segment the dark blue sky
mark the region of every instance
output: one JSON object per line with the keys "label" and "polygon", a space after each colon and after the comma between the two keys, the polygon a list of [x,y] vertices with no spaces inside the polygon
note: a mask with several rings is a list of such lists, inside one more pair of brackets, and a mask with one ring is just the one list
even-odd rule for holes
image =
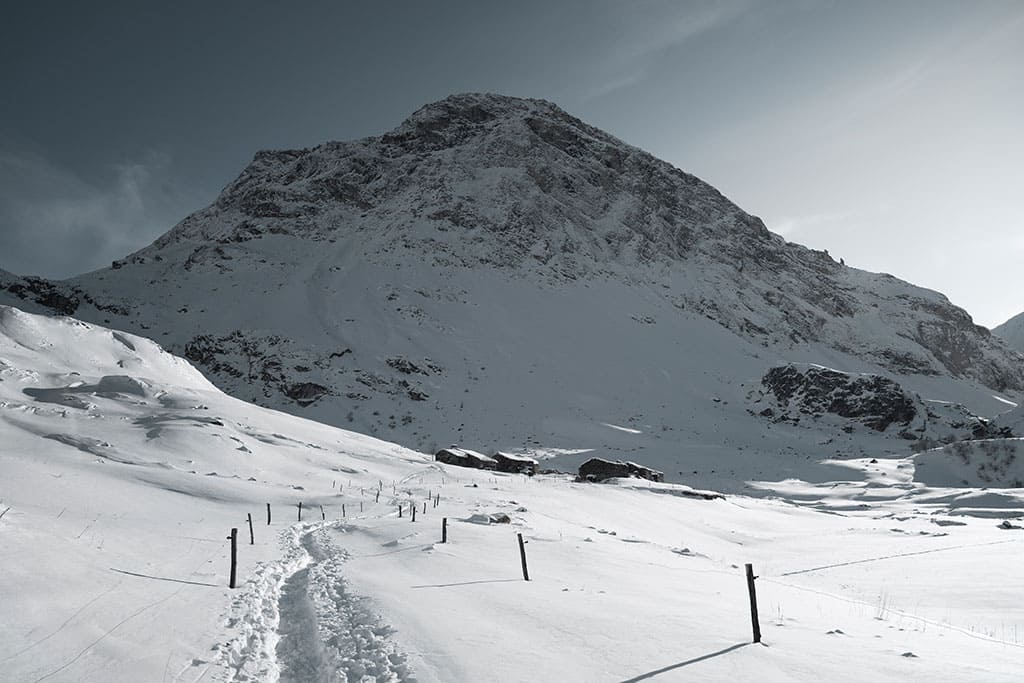
{"label": "dark blue sky", "polygon": [[486,91],[550,99],[576,115],[701,177],[789,238],[844,257],[849,264],[884,271],[942,291],[988,325],[1024,309],[1024,211],[1024,135],[1024,4],[1011,1],[831,2],[806,0],[694,2],[271,2],[218,0],[214,2],[33,2],[7,7],[0,28],[0,65],[4,94],[0,108],[0,269],[62,277],[93,269],[145,245],[193,210],[210,202],[259,149],[299,147],[384,133],[421,105],[459,91]]}

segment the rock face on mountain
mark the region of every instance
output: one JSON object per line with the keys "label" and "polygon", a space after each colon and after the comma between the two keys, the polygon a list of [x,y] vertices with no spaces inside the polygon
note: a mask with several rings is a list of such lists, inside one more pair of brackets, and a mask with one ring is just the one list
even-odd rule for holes
{"label": "rock face on mountain", "polygon": [[761,387],[751,392],[751,412],[777,423],[798,425],[809,420],[817,430],[829,420],[847,434],[852,433],[858,424],[879,433],[889,432],[903,439],[915,441],[920,448],[967,439],[1005,438],[1014,436],[1013,429],[974,414],[961,404],[925,400],[915,393],[908,391],[892,379],[873,374],[852,374],[818,366],[801,367],[790,364],[770,369],[761,381]]}
{"label": "rock face on mountain", "polygon": [[1021,353],[1024,353],[1024,312],[1015,316],[992,330],[993,334],[1004,340],[1009,347]]}
{"label": "rock face on mountain", "polygon": [[[894,380],[876,375],[854,376],[826,368],[812,367],[801,370],[792,365],[771,369],[762,380],[762,384],[772,395],[778,405],[796,408],[805,414],[818,415],[825,413],[858,420],[871,429],[881,432],[895,424],[907,426],[918,413],[913,401]],[[772,416],[771,408],[766,408],[766,416]]]}
{"label": "rock face on mountain", "polygon": [[[151,245],[99,271],[58,283],[0,274],[0,301],[83,318],[149,335],[195,362],[221,387],[236,396],[426,449],[454,441],[485,447],[607,448],[633,454],[675,451],[679,444],[711,439],[730,450],[725,425],[754,423],[744,409],[746,391],[772,367],[800,361],[910,379],[949,400],[990,401],[991,391],[1015,393],[1024,388],[1024,361],[938,293],[836,263],[829,255],[786,242],[703,181],[576,119],[547,101],[465,93],[425,106],[388,134],[350,142],[331,142],[303,150],[261,152],[212,205],[191,215]],[[777,448],[753,431],[734,446]],[[654,460],[672,476],[673,461]]]}

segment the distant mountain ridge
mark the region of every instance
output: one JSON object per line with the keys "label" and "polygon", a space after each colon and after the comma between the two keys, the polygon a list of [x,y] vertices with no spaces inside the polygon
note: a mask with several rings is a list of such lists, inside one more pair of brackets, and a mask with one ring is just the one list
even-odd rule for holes
{"label": "distant mountain ridge", "polygon": [[1024,353],[1024,312],[1011,318],[997,327],[993,328],[992,333],[1005,341],[1009,347],[1019,352]]}
{"label": "distant mountain ridge", "polygon": [[[761,447],[763,422],[745,413],[743,396],[770,368],[792,362],[820,363],[852,372],[889,373],[913,391],[933,392],[938,399],[969,402],[984,415],[991,391],[1015,394],[1024,388],[1024,359],[936,292],[836,263],[828,254],[788,243],[708,184],[571,116],[547,101],[465,93],[425,106],[388,134],[350,142],[330,142],[309,149],[260,153],[212,205],[187,217],[155,243],[101,270],[59,283],[0,274],[0,301],[76,316],[152,336],[197,363],[219,387],[237,396],[423,448],[462,439],[503,447],[580,447],[655,454],[691,442]],[[631,440],[600,425],[626,423],[646,436]],[[706,415],[711,395],[722,401]]]}

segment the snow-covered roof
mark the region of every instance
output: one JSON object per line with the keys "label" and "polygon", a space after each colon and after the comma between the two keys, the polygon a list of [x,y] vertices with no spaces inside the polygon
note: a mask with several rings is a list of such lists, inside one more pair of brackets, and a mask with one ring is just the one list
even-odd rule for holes
{"label": "snow-covered roof", "polygon": [[472,450],[453,446],[451,446],[440,450],[438,453],[445,452],[458,457],[476,459],[485,462],[492,463],[496,462],[493,458],[478,452]]}
{"label": "snow-covered roof", "polygon": [[528,456],[508,453],[498,451],[500,452],[496,452],[495,457],[499,457],[518,462],[537,465],[538,461]]}

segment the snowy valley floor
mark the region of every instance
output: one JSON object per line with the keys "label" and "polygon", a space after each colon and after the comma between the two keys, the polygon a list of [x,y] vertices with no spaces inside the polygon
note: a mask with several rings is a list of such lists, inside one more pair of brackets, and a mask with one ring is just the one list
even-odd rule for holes
{"label": "snowy valley floor", "polygon": [[[1024,603],[1020,602],[1024,504],[1021,490],[942,489],[915,482],[913,458],[846,461],[847,481],[811,484],[795,480],[757,483],[763,497],[695,498],[687,487],[632,481],[603,485],[573,483],[569,477],[494,474],[445,466],[398,446],[244,404],[215,391],[194,369],[145,340],[67,321],[43,319],[2,309],[0,318],[0,606],[0,680],[23,681],[584,681],[762,680],[767,681],[1018,681],[1024,668]],[[764,643],[751,645],[744,563],[754,565]],[[228,531],[239,529],[239,586],[228,589]],[[522,580],[516,533],[525,537],[531,581]],[[448,543],[440,544],[442,518],[448,518]],[[510,523],[485,523],[491,515],[504,514]],[[249,544],[248,514],[253,518],[254,544]]]}
{"label": "snowy valley floor", "polygon": [[[377,480],[345,476],[341,496],[329,481],[304,480],[307,514],[318,517],[321,502],[331,519],[293,523],[297,507],[278,503],[273,509],[282,519],[267,527],[261,504],[236,501],[195,501],[178,492],[148,492],[137,501],[107,494],[86,512],[39,505],[4,495],[11,509],[1,522],[6,566],[0,588],[6,612],[0,655],[5,680],[197,680],[562,681],[682,680],[690,676],[722,681],[755,673],[763,680],[1018,680],[1024,664],[1024,618],[1018,574],[1024,531],[998,528],[998,519],[949,514],[940,506],[898,499],[869,505],[832,498],[831,513],[764,499],[701,500],[673,495],[674,487],[583,486],[561,478],[459,472],[426,463],[408,465],[409,472],[374,503]],[[751,645],[743,563],[755,565],[764,645]],[[232,523],[240,526],[240,588],[228,590],[226,530]],[[524,533],[532,581],[521,580],[516,532]],[[480,524],[487,514],[509,514],[512,524]],[[248,545],[247,511],[254,513],[257,545]],[[441,517],[448,517],[448,544],[440,544]],[[441,495],[440,506],[423,506],[429,493]],[[161,510],[161,519],[146,519],[147,510]]]}

